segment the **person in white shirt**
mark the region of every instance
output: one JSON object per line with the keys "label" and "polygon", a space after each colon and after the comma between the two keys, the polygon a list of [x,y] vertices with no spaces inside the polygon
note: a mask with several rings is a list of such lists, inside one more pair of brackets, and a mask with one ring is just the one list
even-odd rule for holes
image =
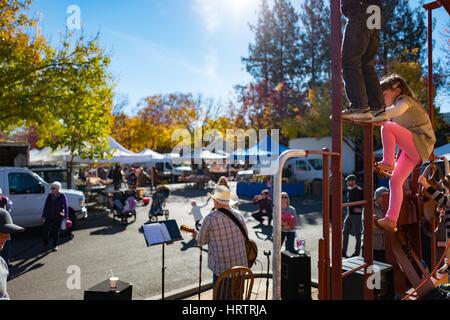
{"label": "person in white shirt", "polygon": [[198,205],[196,201],[192,201],[191,205],[192,207],[192,208],[189,214],[192,214],[194,217],[195,222],[195,226],[196,230],[199,230],[201,225],[201,221],[203,220],[203,216],[201,210],[203,208],[207,206],[210,199],[209,197],[208,200],[204,205],[200,206]]}

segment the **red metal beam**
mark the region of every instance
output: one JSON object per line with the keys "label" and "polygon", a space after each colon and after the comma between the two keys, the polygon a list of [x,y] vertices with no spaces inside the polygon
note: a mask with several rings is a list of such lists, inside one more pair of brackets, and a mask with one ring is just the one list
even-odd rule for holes
{"label": "red metal beam", "polygon": [[444,7],[449,14],[450,16],[450,0],[439,0],[438,2]]}
{"label": "red metal beam", "polygon": [[[343,137],[342,124],[342,69],[341,54],[342,30],[340,0],[331,0],[330,8],[331,14],[331,47],[332,69],[332,130],[333,134],[332,143],[332,152],[342,155],[342,141]],[[331,292],[331,298],[334,300],[341,300],[343,296],[342,285],[342,203],[342,156],[332,158],[332,186],[333,190],[332,205],[332,213],[333,217],[332,230],[332,269],[331,280],[332,285]]]}

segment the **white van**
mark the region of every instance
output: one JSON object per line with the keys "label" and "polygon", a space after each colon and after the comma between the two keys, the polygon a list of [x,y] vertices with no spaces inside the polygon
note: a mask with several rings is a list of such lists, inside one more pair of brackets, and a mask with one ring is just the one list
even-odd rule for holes
{"label": "white van", "polygon": [[[14,222],[15,223],[25,228],[39,226],[41,225],[41,218],[45,202],[47,197],[50,192],[50,185],[39,176],[27,168],[9,167],[0,167],[0,187],[5,195],[13,202],[13,206],[11,214]],[[87,217],[87,210],[85,206],[85,198],[82,192],[73,190],[61,190],[67,199],[69,210],[69,216],[75,226],[77,221]]]}
{"label": "white van", "polygon": [[289,159],[285,165],[285,169],[290,167],[292,173],[292,177],[299,181],[307,181],[322,180],[323,176],[323,165],[322,158],[311,158],[297,158]]}

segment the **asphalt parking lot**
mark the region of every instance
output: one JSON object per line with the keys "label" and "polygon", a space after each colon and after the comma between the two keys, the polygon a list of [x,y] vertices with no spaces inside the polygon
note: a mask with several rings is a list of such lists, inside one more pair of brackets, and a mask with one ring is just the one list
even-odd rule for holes
{"label": "asphalt parking lot", "polygon": [[[71,237],[63,237],[59,252],[43,252],[39,229],[29,230],[13,237],[13,266],[10,271],[10,279],[8,283],[8,289],[11,299],[35,299],[39,300],[54,299],[81,300],[85,290],[109,278],[111,271],[122,280],[133,284],[133,299],[145,299],[161,293],[161,246],[148,248],[141,231],[141,225],[148,221],[148,207],[139,207],[136,221],[124,227],[118,221],[114,223],[111,215],[102,210],[90,211],[88,219],[81,221]],[[189,234],[183,234],[185,240],[166,247],[166,272],[165,293],[198,283],[199,263],[200,252]],[[300,214],[301,225],[300,234],[305,239],[312,256],[312,278],[317,279],[317,245],[322,233],[321,199],[306,199],[295,198],[292,202]],[[173,187],[172,193],[167,202],[167,207],[170,211],[170,218],[177,220],[178,224],[194,225],[193,217],[188,214],[192,199],[202,204],[207,198],[207,190],[195,190],[178,185]],[[255,208],[249,201],[243,200],[240,208],[246,219],[251,238],[257,241],[259,249],[259,259],[262,263],[255,264],[253,272],[266,273],[267,259],[263,254],[264,250],[272,250],[273,244],[271,240],[272,228],[258,223],[250,215]],[[67,285],[73,270],[81,270],[81,288],[72,288]],[[204,248],[202,277],[205,282],[212,280],[212,274],[207,268],[207,254]],[[207,213],[209,209],[204,209],[203,214]]]}

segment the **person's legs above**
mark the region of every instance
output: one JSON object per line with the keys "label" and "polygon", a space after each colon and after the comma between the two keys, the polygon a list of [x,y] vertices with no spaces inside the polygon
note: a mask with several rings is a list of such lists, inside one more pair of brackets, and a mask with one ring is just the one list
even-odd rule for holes
{"label": "person's legs above", "polygon": [[352,113],[358,113],[366,111],[368,107],[368,99],[366,91],[362,67],[363,59],[367,49],[369,41],[369,31],[366,24],[366,19],[364,15],[360,17],[352,17],[347,21],[342,48],[342,59],[343,77],[345,84],[346,95],[350,103],[350,106],[348,110],[344,110],[344,116],[348,116]]}
{"label": "person's legs above", "polygon": [[368,104],[372,111],[376,111],[384,109],[384,100],[383,93],[381,87],[379,78],[375,68],[376,62],[376,58],[380,45],[380,30],[370,30],[370,35],[367,50],[362,60],[362,68],[364,79],[366,91],[368,99]]}

